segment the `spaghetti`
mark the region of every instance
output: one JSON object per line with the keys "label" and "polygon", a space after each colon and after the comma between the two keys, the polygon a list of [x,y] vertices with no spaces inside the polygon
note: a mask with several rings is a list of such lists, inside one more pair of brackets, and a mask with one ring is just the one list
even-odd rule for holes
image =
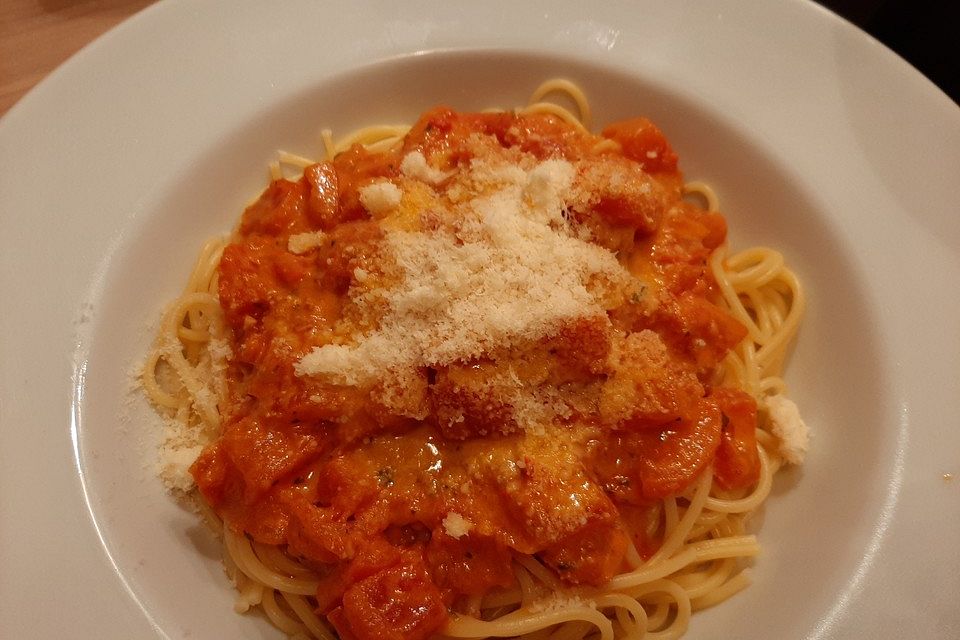
{"label": "spaghetti", "polygon": [[[694,612],[721,602],[750,584],[742,564],[761,550],[744,523],[768,496],[778,468],[803,457],[805,427],[779,423],[770,407],[787,403],[781,371],[805,307],[801,284],[777,251],[758,247],[728,256],[716,194],[705,183],[683,183],[667,141],[647,120],[626,121],[590,135],[590,105],[576,84],[556,79],[539,87],[528,106],[518,111],[463,115],[437,108],[413,126],[375,126],[336,141],[324,130],[325,163],[283,153],[270,169],[274,183],[248,210],[232,239],[207,242],[180,297],[167,310],[142,378],[146,394],[169,420],[161,474],[173,487],[190,492],[224,542],[224,564],[238,591],[237,612],[258,606],[276,627],[292,637],[393,637],[679,638]],[[571,97],[578,114],[542,99],[553,92]],[[521,320],[489,318],[512,308]],[[550,301],[533,312],[531,300]]]}

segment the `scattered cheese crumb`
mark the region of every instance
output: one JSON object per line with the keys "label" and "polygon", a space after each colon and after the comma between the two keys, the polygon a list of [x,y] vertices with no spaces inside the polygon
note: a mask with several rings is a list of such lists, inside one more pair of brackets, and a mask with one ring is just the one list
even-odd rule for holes
{"label": "scattered cheese crumb", "polygon": [[448,178],[451,174],[429,166],[425,157],[421,151],[412,151],[405,156],[401,162],[400,167],[401,172],[406,176],[412,178],[431,184],[437,184]]}
{"label": "scattered cheese crumb", "polygon": [[187,493],[193,488],[194,484],[193,476],[189,473],[189,468],[198,457],[203,449],[202,445],[185,446],[172,444],[169,436],[172,430],[182,428],[179,424],[175,426],[165,428],[165,433],[168,437],[166,442],[160,449],[159,475],[169,489],[179,492]]}
{"label": "scattered cheese crumb", "polygon": [[786,461],[793,464],[798,464],[802,463],[809,444],[809,429],[800,417],[798,408],[794,402],[785,396],[778,394],[767,398],[766,403],[770,419],[772,433],[777,436],[780,442],[780,452]]}
{"label": "scattered cheese crumb", "polygon": [[547,613],[571,610],[584,607],[595,609],[597,605],[595,601],[582,598],[579,594],[559,591],[550,594],[531,603],[528,609],[529,613]]}
{"label": "scattered cheese crumb", "polygon": [[[162,435],[157,464],[157,473],[168,489],[176,493],[185,494],[191,491],[195,484],[189,469],[206,445],[216,438],[215,430],[206,426],[202,421],[195,423],[189,420],[189,411],[164,416]],[[199,385],[191,391],[195,401],[189,409],[197,414],[217,414],[218,401],[225,393],[224,373],[232,353],[229,342],[221,336],[212,336],[208,343],[207,349],[202,352],[197,366]],[[161,359],[157,372],[158,380],[164,388],[176,389],[182,382]],[[183,348],[177,339],[166,337],[157,346],[161,354],[179,352]]]}
{"label": "scattered cheese crumb", "polygon": [[402,198],[402,191],[395,185],[391,182],[385,180],[372,183],[361,188],[359,194],[361,203],[373,216],[381,216],[390,212],[399,206]]}
{"label": "scattered cheese crumb", "polygon": [[316,231],[290,235],[288,241],[288,252],[299,255],[318,247],[322,245],[327,235],[321,231]]}
{"label": "scattered cheese crumb", "polygon": [[467,534],[473,528],[474,524],[456,512],[449,512],[442,522],[444,528],[446,533],[457,540]]}

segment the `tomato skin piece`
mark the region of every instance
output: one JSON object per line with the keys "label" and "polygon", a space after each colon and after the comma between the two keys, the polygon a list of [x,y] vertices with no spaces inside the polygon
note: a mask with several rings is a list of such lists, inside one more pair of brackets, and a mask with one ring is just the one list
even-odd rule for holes
{"label": "tomato skin piece", "polygon": [[617,141],[621,146],[623,155],[634,160],[642,165],[645,172],[652,173],[663,172],[672,173],[677,171],[678,156],[673,150],[661,130],[648,119],[643,117],[639,117],[613,123],[602,129],[602,136]]}
{"label": "tomato skin piece", "polygon": [[629,531],[635,547],[641,558],[648,559],[662,546],[664,533],[661,520],[663,511],[661,502],[639,506],[632,504],[619,504],[618,507],[623,523]]}
{"label": "tomato skin piece", "polygon": [[306,429],[299,428],[281,432],[256,419],[243,418],[227,426],[219,442],[234,467],[242,474],[244,482],[244,498],[249,503],[256,501],[266,493],[280,478],[317,458],[322,453],[322,443]]}
{"label": "tomato skin piece", "polygon": [[727,231],[725,221],[720,213],[703,211],[686,202],[679,202],[672,207],[663,218],[662,223],[654,237],[647,258],[655,270],[655,277],[672,293],[678,296],[688,292],[698,295],[708,295],[715,285],[708,263],[712,251],[725,240]]}
{"label": "tomato skin piece", "polygon": [[360,581],[399,564],[401,560],[400,551],[382,539],[372,538],[357,545],[356,553],[352,560],[339,565],[321,580],[316,595],[319,612],[328,612],[340,604],[348,588]]}
{"label": "tomato skin piece", "polygon": [[700,417],[694,421],[683,421],[675,427],[665,429],[659,433],[647,431],[638,433],[646,454],[640,469],[640,476],[644,496],[649,500],[657,500],[677,495],[689,486],[711,461],[720,443],[722,416],[716,404],[708,399],[700,402]]}
{"label": "tomato skin piece", "polygon": [[345,295],[353,280],[354,270],[358,268],[372,268],[378,255],[378,245],[384,233],[375,221],[359,220],[340,224],[328,234],[326,243],[314,254],[315,272],[320,274],[320,282],[324,289],[335,292],[339,295]]}
{"label": "tomato skin piece", "polygon": [[283,505],[290,516],[287,534],[288,551],[291,555],[304,557],[323,563],[332,563],[349,560],[356,557],[356,546],[350,535],[350,526],[336,518],[331,509],[316,506],[312,502],[308,492],[302,489],[291,488],[284,491],[281,498]]}
{"label": "tomato skin piece", "polygon": [[717,367],[731,349],[735,348],[748,334],[745,326],[724,309],[698,296],[684,295],[677,300],[677,308],[680,326],[676,338],[701,371],[708,371]]}
{"label": "tomato skin piece", "polygon": [[225,248],[219,266],[220,277],[218,287],[219,299],[228,325],[237,333],[242,331],[247,317],[257,319],[270,310],[277,284],[274,275],[272,258],[275,253],[268,241],[258,238],[242,244],[238,243],[229,245]]}
{"label": "tomato skin piece", "polygon": [[425,557],[437,585],[451,589],[454,594],[481,595],[496,586],[508,587],[513,583],[514,575],[511,569],[511,556],[508,548],[492,539],[471,534],[460,539],[456,539],[446,534],[441,528],[434,530],[431,539],[426,548]]}
{"label": "tomato skin piece", "polygon": [[297,233],[310,230],[311,226],[306,216],[307,188],[305,181],[293,181],[279,179],[273,181],[260,197],[244,211],[239,231],[242,236],[257,234],[272,236]]}
{"label": "tomato skin piece", "polygon": [[420,151],[428,160],[435,163],[445,170],[454,164],[450,160],[452,144],[450,140],[451,133],[459,115],[448,107],[438,106],[423,113],[418,120],[412,127],[405,138],[401,153],[403,156],[414,151]]}
{"label": "tomato skin piece", "polygon": [[701,400],[698,406],[698,417],[658,428],[624,432],[619,436],[593,448],[593,464],[601,484],[609,496],[618,502],[636,505],[648,505],[668,497],[676,496],[690,486],[713,459],[721,440],[722,415],[715,401],[709,398]]}
{"label": "tomato skin piece", "polygon": [[402,564],[381,571],[357,582],[348,588],[343,597],[343,619],[349,625],[349,629],[358,640],[426,640],[448,622],[448,615],[440,592],[432,582],[421,560],[413,554],[408,554]]}
{"label": "tomato skin piece", "polygon": [[628,539],[626,535],[616,522],[597,520],[589,523],[572,535],[550,546],[538,555],[549,566],[565,581],[572,584],[586,584],[596,586],[601,586],[610,580],[619,570],[626,552]]}
{"label": "tomato skin piece", "polygon": [[322,229],[328,229],[337,223],[340,210],[339,199],[339,182],[337,173],[332,163],[324,162],[309,166],[304,171],[304,180],[308,188],[308,201],[307,213],[312,222]]}
{"label": "tomato skin piece", "polygon": [[424,113],[411,129],[404,141],[401,156],[413,151],[421,151],[431,165],[446,170],[469,161],[474,155],[472,144],[467,140],[475,133],[496,138],[496,143],[506,148],[514,148],[533,155],[540,160],[559,157],[575,160],[583,155],[598,140],[592,136],[584,136],[555,115],[538,113],[519,116],[511,112],[473,113],[458,113],[447,107],[439,106]]}
{"label": "tomato skin piece", "polygon": [[341,640],[359,640],[352,630],[346,617],[342,606],[338,606],[327,614],[327,619],[334,628],[337,636]]}
{"label": "tomato skin piece", "polygon": [[325,230],[344,222],[369,219],[369,214],[360,201],[360,189],[380,179],[393,179],[399,174],[399,158],[393,153],[376,154],[368,151],[361,145],[355,144],[347,150],[337,155],[331,163],[336,176],[336,182],[339,201],[339,207],[334,220],[324,219],[322,223]]}
{"label": "tomato skin piece", "polygon": [[189,468],[199,490],[209,504],[215,508],[219,506],[224,500],[230,471],[227,457],[220,441],[215,441],[203,449],[201,453]]}
{"label": "tomato skin piece", "polygon": [[757,417],[757,405],[754,398],[742,390],[727,388],[715,388],[710,396],[719,404],[724,417],[721,440],[714,464],[715,479],[721,487],[728,490],[748,488],[756,484],[760,474],[760,462],[756,439]]}

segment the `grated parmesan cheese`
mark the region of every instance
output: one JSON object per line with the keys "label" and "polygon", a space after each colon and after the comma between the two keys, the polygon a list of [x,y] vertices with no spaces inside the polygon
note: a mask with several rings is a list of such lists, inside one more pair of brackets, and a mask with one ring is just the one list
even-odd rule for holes
{"label": "grated parmesan cheese", "polygon": [[524,170],[497,157],[477,161],[455,178],[456,186],[475,196],[458,202],[436,200],[436,206],[447,210],[428,212],[441,223],[420,232],[386,228],[382,243],[387,285],[374,291],[355,285],[350,294],[364,326],[376,327],[350,342],[316,347],[295,365],[299,376],[320,376],[338,384],[360,386],[402,376],[402,372],[425,366],[440,366],[476,358],[500,349],[552,335],[565,321],[604,314],[609,298],[633,279],[610,251],[574,236],[562,220],[563,199],[574,177],[574,166],[563,160],[549,160]]}
{"label": "grated parmesan cheese", "polygon": [[473,528],[474,524],[456,512],[449,512],[442,522],[445,532],[452,538],[458,539],[466,535]]}
{"label": "grated parmesan cheese", "polygon": [[573,183],[575,174],[574,167],[568,162],[561,160],[547,160],[537,166],[528,174],[524,192],[529,199],[532,212],[545,212],[548,216],[548,222],[555,220],[562,210],[564,199]]}
{"label": "grated parmesan cheese", "polygon": [[405,156],[401,162],[400,167],[401,173],[408,177],[420,180],[423,182],[435,185],[447,179],[451,174],[432,167],[428,163],[422,152],[418,151],[412,151]]}
{"label": "grated parmesan cheese", "polygon": [[180,434],[173,435],[174,431],[182,429],[182,424],[164,426],[164,434],[166,442],[161,446],[158,467],[159,475],[168,489],[178,492],[186,493],[193,489],[195,483],[193,478],[188,469],[203,451],[203,445],[199,444],[189,446],[174,443]]}
{"label": "grated parmesan cheese", "polygon": [[379,217],[384,215],[397,208],[400,204],[402,197],[402,191],[397,186],[386,180],[372,183],[363,187],[359,191],[359,195],[361,203],[372,215]]}
{"label": "grated parmesan cheese", "polygon": [[578,594],[573,592],[556,591],[531,603],[527,610],[531,613],[548,613],[564,611],[569,611],[580,608],[585,608],[596,609],[596,602],[589,599],[585,599]]}
{"label": "grated parmesan cheese", "polygon": [[779,449],[785,460],[792,464],[801,464],[808,449],[809,441],[809,429],[801,418],[796,404],[792,400],[782,395],[778,394],[767,397],[766,404],[770,420],[772,432],[778,437],[780,445]]}
{"label": "grated parmesan cheese", "polygon": [[[183,411],[164,417],[162,435],[157,464],[157,473],[168,489],[177,493],[186,494],[194,488],[195,483],[189,469],[206,445],[216,438],[215,430],[205,426],[202,422],[193,423]],[[225,338],[214,336],[209,341],[197,364],[197,380],[202,381],[200,386],[193,389],[194,403],[192,410],[198,413],[217,414],[218,399],[225,393],[224,378],[228,360],[233,356],[231,346]],[[179,342],[168,337],[157,346],[161,353],[179,352],[181,348]],[[182,382],[166,367],[162,367],[157,376],[165,379],[174,388]]]}
{"label": "grated parmesan cheese", "polygon": [[291,235],[288,240],[288,252],[299,255],[307,252],[322,245],[326,237],[325,233],[320,230],[315,232],[308,232]]}

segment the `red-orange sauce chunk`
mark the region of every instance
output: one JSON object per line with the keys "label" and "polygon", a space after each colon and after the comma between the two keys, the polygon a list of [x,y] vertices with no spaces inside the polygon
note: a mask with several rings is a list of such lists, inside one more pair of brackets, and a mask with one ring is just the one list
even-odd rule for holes
{"label": "red-orange sauce chunk", "polygon": [[[746,487],[757,480],[756,404],[745,392],[715,387],[719,362],[745,335],[745,328],[722,309],[706,260],[727,235],[724,217],[683,202],[676,155],[658,128],[643,118],[614,123],[593,137],[551,115],[461,114],[438,107],[423,115],[396,151],[372,154],[357,145],[328,162],[312,165],[298,181],[275,180],[247,211],[219,266],[219,294],[231,341],[221,437],[205,449],[191,469],[201,492],[227,526],[262,543],[280,546],[321,575],[317,606],[343,636],[367,640],[425,638],[442,629],[451,611],[469,612],[471,598],[514,583],[513,557],[533,553],[566,584],[601,585],[622,569],[629,538],[644,556],[654,553],[662,536],[658,507],[663,498],[684,492],[710,464],[723,488]],[[647,286],[642,300],[628,296],[602,319],[571,322],[522,352],[422,369],[410,389],[428,410],[423,419],[390,413],[374,388],[342,386],[295,372],[295,364],[314,347],[328,343],[342,317],[357,268],[374,268],[384,230],[360,202],[359,189],[373,181],[398,178],[401,160],[410,151],[421,151],[431,166],[449,172],[470,163],[474,136],[542,159],[561,158],[585,167],[612,167],[656,186],[654,199],[612,186],[571,216]],[[550,384],[569,391],[577,408],[555,419],[553,438],[524,434],[509,403],[491,394],[483,382],[509,364],[526,384]],[[298,255],[287,249],[290,235],[319,230],[326,233],[320,246]],[[470,524],[468,532],[452,531],[443,523],[452,512]]]}

